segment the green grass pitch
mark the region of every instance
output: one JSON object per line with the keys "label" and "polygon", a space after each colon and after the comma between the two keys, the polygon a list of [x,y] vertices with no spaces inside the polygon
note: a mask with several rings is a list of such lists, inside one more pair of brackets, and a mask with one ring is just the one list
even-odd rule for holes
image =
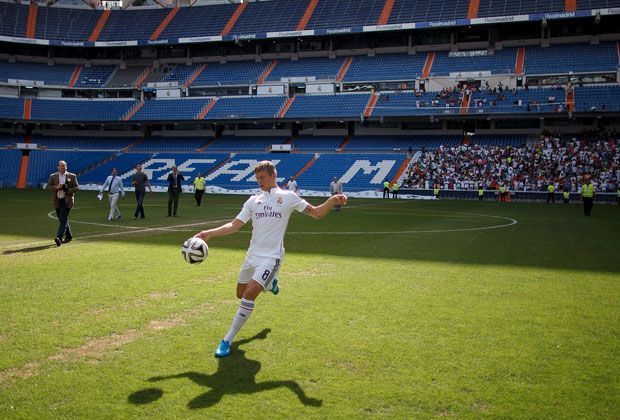
{"label": "green grass pitch", "polygon": [[76,240],[58,248],[52,242],[58,222],[47,215],[53,210],[49,192],[0,190],[0,418],[339,418],[385,417],[426,418],[434,416],[524,418],[620,418],[620,208],[596,205],[591,218],[584,217],[581,206],[457,201],[351,200],[346,208],[318,222],[298,213],[292,216],[285,242],[287,253],[280,274],[280,295],[262,294],[229,359],[216,360],[212,353],[229,326],[238,304],[235,294],[236,277],[249,242],[249,225],[235,235],[211,240],[209,260],[198,266],[182,261],[180,244],[196,232],[234,218],[246,196],[206,196],[202,207],[193,206],[193,196],[182,195],[178,218],[166,218],[166,195],[146,195],[146,220],[133,220],[134,199],[131,192],[120,204],[123,219],[107,223],[107,203],[96,200],[94,192],[79,192],[70,219]]}

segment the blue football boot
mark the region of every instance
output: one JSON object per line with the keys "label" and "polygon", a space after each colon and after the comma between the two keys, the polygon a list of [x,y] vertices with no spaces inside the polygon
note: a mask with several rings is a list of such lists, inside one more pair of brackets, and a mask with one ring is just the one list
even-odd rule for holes
{"label": "blue football boot", "polygon": [[275,278],[272,283],[272,286],[270,290],[274,295],[276,295],[278,294],[280,290],[278,284],[278,280],[279,279]]}
{"label": "blue football boot", "polygon": [[225,357],[229,355],[231,350],[231,344],[227,341],[226,340],[222,340],[215,352],[214,354],[216,358],[221,358]]}

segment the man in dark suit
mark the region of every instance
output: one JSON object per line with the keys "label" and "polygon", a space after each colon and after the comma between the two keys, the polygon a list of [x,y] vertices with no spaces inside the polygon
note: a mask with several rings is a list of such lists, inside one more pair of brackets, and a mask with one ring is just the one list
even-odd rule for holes
{"label": "man in dark suit", "polygon": [[60,160],[57,167],[58,172],[51,174],[48,180],[47,189],[53,193],[53,203],[59,222],[59,227],[55,239],[56,246],[62,245],[64,235],[64,243],[70,242],[73,238],[68,221],[69,212],[74,205],[74,194],[78,191],[79,187],[76,175],[67,171],[67,162]]}
{"label": "man in dark suit", "polygon": [[182,182],[185,178],[178,171],[177,166],[172,166],[172,173],[169,174],[167,179],[168,183],[168,217],[172,216],[177,217],[177,212],[179,197],[181,190]]}

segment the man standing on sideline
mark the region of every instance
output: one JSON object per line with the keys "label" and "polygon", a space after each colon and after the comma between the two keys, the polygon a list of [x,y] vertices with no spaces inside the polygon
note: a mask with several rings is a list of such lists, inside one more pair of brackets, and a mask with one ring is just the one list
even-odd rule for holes
{"label": "man standing on sideline", "polygon": [[287,185],[288,190],[293,192],[296,194],[298,194],[298,188],[296,180],[292,178],[291,177]]}
{"label": "man standing on sideline", "polygon": [[168,186],[168,212],[167,217],[173,216],[176,217],[178,208],[179,198],[182,188],[182,182],[185,178],[178,171],[177,166],[172,166],[172,172],[167,176]]}
{"label": "man standing on sideline", "polygon": [[51,174],[48,180],[47,189],[53,193],[53,203],[59,222],[59,227],[56,236],[54,240],[57,246],[61,246],[64,237],[64,242],[67,243],[74,239],[68,222],[69,213],[74,204],[74,194],[78,191],[79,187],[76,175],[67,171],[67,163],[61,159],[57,166],[58,172]]}
{"label": "man standing on sideline", "polygon": [[554,205],[555,203],[555,187],[553,183],[550,183],[547,188],[548,193],[547,196],[547,203],[549,203],[551,201]]}
{"label": "man standing on sideline", "polygon": [[564,189],[562,194],[563,196],[563,203],[568,204],[570,201],[570,192],[568,190]]}
{"label": "man standing on sideline", "polygon": [[[332,196],[341,195],[343,194],[343,188],[342,184],[339,180],[338,177],[334,177],[332,182],[330,184],[330,192]],[[341,208],[341,206],[339,205],[335,205],[334,210],[335,208],[335,212],[340,212]]]}
{"label": "man standing on sideline", "polygon": [[587,173],[584,177],[584,183],[582,187],[581,195],[584,208],[584,212],[585,216],[591,216],[591,212],[593,207],[593,202],[595,194],[595,189],[593,184],[591,184],[591,177]]}
{"label": "man standing on sideline", "polygon": [[484,189],[482,184],[480,184],[478,188],[478,197],[479,201],[483,201],[484,197]]}
{"label": "man standing on sideline", "polygon": [[136,172],[133,176],[132,183],[135,189],[135,194],[137,205],[136,209],[134,213],[134,219],[140,218],[144,220],[145,216],[143,205],[143,201],[145,196],[147,186],[152,194],[151,186],[147,175],[142,172],[142,166],[138,163],[135,168]]}
{"label": "man standing on sideline", "polygon": [[193,182],[194,186],[194,194],[197,206],[201,205],[202,198],[204,194],[205,190],[205,177],[201,174],[197,174],[199,175],[195,178]]}
{"label": "man standing on sideline", "polygon": [[393,182],[395,183],[392,186],[392,197],[393,199],[397,199],[398,198],[398,194],[399,186],[397,182]]}
{"label": "man standing on sideline", "polygon": [[390,188],[390,184],[388,180],[389,179],[385,179],[383,185],[383,199],[389,199]]}
{"label": "man standing on sideline", "polygon": [[318,220],[326,216],[334,205],[346,205],[347,197],[341,194],[332,196],[319,206],[314,206],[290,191],[280,189],[276,183],[277,173],[272,161],[262,161],[257,164],[254,171],[260,190],[259,194],[251,196],[244,204],[242,209],[235,219],[228,223],[216,228],[203,231],[195,235],[208,242],[211,238],[229,235],[238,231],[247,222],[252,219],[252,234],[249,248],[238,278],[236,294],[241,301],[228,332],[215,351],[215,357],[225,357],[230,354],[231,344],[239,331],[247,321],[255,308],[255,301],[261,291],[270,291],[274,294],[278,294],[277,276],[284,254],[283,240],[291,213],[296,210]]}
{"label": "man standing on sideline", "polygon": [[100,191],[100,194],[107,190],[108,192],[108,197],[110,208],[109,214],[108,221],[117,220],[122,217],[121,213],[117,206],[119,196],[125,197],[125,193],[122,182],[121,178],[117,176],[117,172],[116,168],[112,168],[111,175],[107,177]]}

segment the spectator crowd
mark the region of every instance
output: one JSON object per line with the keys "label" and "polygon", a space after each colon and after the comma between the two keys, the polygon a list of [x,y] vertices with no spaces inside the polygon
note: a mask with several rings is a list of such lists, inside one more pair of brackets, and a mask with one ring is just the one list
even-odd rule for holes
{"label": "spectator crowd", "polygon": [[519,147],[501,147],[475,144],[461,145],[454,147],[441,146],[437,150],[424,151],[420,160],[410,165],[406,174],[404,185],[411,188],[429,189],[438,184],[442,189],[475,190],[481,185],[486,189],[495,189],[503,185],[514,191],[547,191],[548,185],[554,185],[556,189],[577,192],[582,184],[584,174],[590,174],[597,191],[606,192],[615,192],[620,185],[620,138],[616,133],[604,134],[585,133],[578,138],[554,133],[543,133],[538,141]]}

